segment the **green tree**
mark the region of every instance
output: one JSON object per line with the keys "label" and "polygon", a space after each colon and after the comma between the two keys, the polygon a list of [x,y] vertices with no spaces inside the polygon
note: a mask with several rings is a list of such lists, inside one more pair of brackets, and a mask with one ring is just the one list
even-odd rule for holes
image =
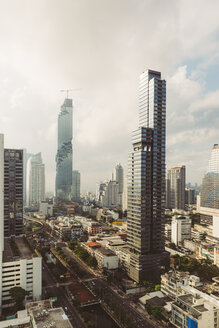
{"label": "green tree", "polygon": [[156,286],[155,284],[155,291],[160,291],[161,289],[161,285],[157,284]]}
{"label": "green tree", "polygon": [[160,320],[162,319],[162,307],[160,306],[152,306],[151,313],[154,317],[155,319]]}
{"label": "green tree", "polygon": [[145,286],[147,294],[148,293],[153,292],[155,289],[154,283],[150,281],[143,281],[144,286]]}

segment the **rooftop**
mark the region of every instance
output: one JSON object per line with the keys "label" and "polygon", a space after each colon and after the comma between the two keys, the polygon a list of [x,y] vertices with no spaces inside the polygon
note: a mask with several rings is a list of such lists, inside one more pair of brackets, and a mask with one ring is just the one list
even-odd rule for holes
{"label": "rooftop", "polygon": [[7,262],[14,261],[24,258],[27,259],[31,259],[35,254],[31,249],[25,237],[17,237],[13,238],[5,238],[4,241],[4,247],[3,258],[3,262]]}
{"label": "rooftop", "polygon": [[63,328],[72,328],[72,326],[67,316],[62,308],[54,308],[50,309],[32,310],[30,313],[31,317],[32,317],[36,324],[36,328]]}
{"label": "rooftop", "polygon": [[97,252],[98,252],[105,256],[116,256],[116,254],[110,250],[105,248],[106,247],[102,247],[98,248]]}
{"label": "rooftop", "polygon": [[101,244],[97,242],[87,242],[87,245],[90,247],[101,247]]}

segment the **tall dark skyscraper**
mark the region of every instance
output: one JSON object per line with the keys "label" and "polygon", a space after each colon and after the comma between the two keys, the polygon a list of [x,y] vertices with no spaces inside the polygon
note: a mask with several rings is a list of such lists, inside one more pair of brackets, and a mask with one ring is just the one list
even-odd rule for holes
{"label": "tall dark skyscraper", "polygon": [[146,279],[154,280],[159,279],[160,275],[161,269],[169,266],[169,253],[165,252],[164,227],[165,193],[165,148],[166,126],[166,81],[161,79],[161,73],[152,70],[148,70],[140,75],[139,96],[139,128],[133,132],[132,140],[133,146],[133,150],[130,154],[129,158],[128,179],[128,213],[127,217],[128,229],[128,245],[130,249],[130,253],[129,276],[135,281],[140,282]]}
{"label": "tall dark skyscraper", "polygon": [[23,150],[9,149],[5,149],[4,152],[4,236],[8,237],[12,235],[19,235],[23,233]]}
{"label": "tall dark skyscraper", "polygon": [[58,118],[58,146],[56,158],[56,197],[62,200],[71,200],[72,194],[72,179],[73,161],[72,138],[72,99],[66,98],[61,108]]}

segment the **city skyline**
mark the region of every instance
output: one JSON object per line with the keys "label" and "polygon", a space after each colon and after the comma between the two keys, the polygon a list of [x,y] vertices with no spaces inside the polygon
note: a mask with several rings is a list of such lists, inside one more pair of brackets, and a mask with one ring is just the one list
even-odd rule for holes
{"label": "city skyline", "polygon": [[[206,168],[210,147],[219,140],[217,112],[219,104],[218,76],[217,72],[219,65],[218,54],[219,50],[218,39],[219,22],[217,16],[219,5],[216,1],[209,4],[201,0],[197,9],[193,2],[160,1],[153,3],[139,0],[134,2],[119,1],[115,3],[107,1],[101,4],[94,0],[91,5],[88,1],[78,4],[73,1],[67,1],[64,7],[56,0],[51,11],[50,1],[40,1],[27,3],[21,0],[19,4],[1,1],[2,46],[1,63],[0,127],[5,136],[5,144],[7,148],[27,149],[33,153],[42,152],[46,168],[46,186],[48,191],[55,190],[56,118],[64,96],[58,90],[65,88],[81,88],[80,92],[73,92],[68,96],[73,99],[75,106],[75,141],[74,148],[76,161],[74,165],[82,174],[82,190],[95,190],[96,181],[103,180],[110,174],[113,163],[119,162],[127,168],[127,155],[130,149],[130,132],[136,127],[137,89],[137,78],[142,71],[150,67],[162,72],[168,84],[167,145],[167,166],[186,164],[188,181],[200,183]],[[196,29],[193,29],[194,22],[193,11],[202,19],[196,20]],[[57,14],[62,27],[57,26]],[[208,24],[204,27],[202,22],[207,20]],[[156,19],[157,24],[151,27]]]}

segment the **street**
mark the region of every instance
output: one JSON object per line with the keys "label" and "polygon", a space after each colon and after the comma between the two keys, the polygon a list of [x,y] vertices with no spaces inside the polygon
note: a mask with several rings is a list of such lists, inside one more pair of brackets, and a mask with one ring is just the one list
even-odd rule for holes
{"label": "street", "polygon": [[86,326],[80,317],[77,311],[70,301],[69,300],[65,293],[64,287],[54,287],[54,286],[57,282],[56,278],[52,275],[44,261],[43,262],[43,268],[44,266],[43,273],[43,278],[47,283],[49,285],[54,285],[51,287],[45,287],[45,289],[49,291],[52,295],[52,296],[57,297],[57,305],[63,308],[69,319],[69,320],[74,328],[86,328]]}

